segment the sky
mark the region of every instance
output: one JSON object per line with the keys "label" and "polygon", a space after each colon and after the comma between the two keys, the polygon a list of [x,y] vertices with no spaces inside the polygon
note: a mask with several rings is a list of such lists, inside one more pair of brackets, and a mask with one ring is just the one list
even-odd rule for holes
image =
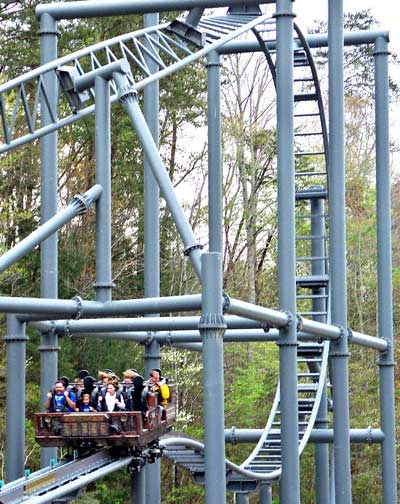
{"label": "sky", "polygon": [[[391,31],[391,42],[392,50],[400,55],[400,2],[397,0],[343,0],[344,8],[344,12],[353,13],[362,10],[371,9],[373,16],[380,22],[380,28]],[[307,26],[312,24],[313,19],[320,19],[327,20],[328,6],[328,0],[295,0],[294,5],[294,10],[297,15],[297,21],[299,25],[304,31]]]}
{"label": "sky", "polygon": [[[361,10],[370,9],[372,14],[380,24],[376,28],[390,31],[390,39],[389,50],[397,54],[400,60],[400,0],[343,0],[344,10],[345,13],[354,13]],[[328,0],[295,0],[293,7],[297,16],[296,21],[303,33],[307,33],[307,27],[312,25],[315,19],[327,21],[328,15]],[[390,134],[391,140],[399,144],[400,112],[400,103],[395,103],[391,105],[390,116]],[[389,65],[389,73],[394,81],[400,84],[400,62],[398,65]],[[400,153],[398,152],[392,156],[392,166],[395,174],[400,174]]]}

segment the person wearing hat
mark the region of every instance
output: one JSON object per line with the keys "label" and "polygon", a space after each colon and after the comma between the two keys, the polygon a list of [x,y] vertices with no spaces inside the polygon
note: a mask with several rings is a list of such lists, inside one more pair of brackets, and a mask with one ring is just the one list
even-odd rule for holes
{"label": "person wearing hat", "polygon": [[143,377],[134,369],[128,369],[123,372],[124,380],[122,384],[122,394],[124,398],[127,411],[144,411],[144,406],[142,398],[143,384]]}
{"label": "person wearing hat", "polygon": [[76,406],[75,397],[72,392],[67,391],[64,381],[59,380],[55,382],[53,390],[47,393],[47,399],[44,405],[46,412],[68,412],[75,411]]}
{"label": "person wearing hat", "polygon": [[157,412],[158,420],[161,421],[165,413],[165,408],[168,402],[170,395],[170,391],[168,386],[165,381],[161,380],[160,373],[160,369],[153,369],[150,371],[149,380],[145,384],[142,394],[143,399],[146,401],[148,395],[156,395]]}

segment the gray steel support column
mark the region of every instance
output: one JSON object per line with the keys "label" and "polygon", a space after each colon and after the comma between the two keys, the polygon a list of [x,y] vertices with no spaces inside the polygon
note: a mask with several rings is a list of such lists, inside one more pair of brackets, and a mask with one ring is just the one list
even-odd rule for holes
{"label": "gray steel support column", "polygon": [[[153,175],[149,159],[145,152],[144,157],[144,293],[145,297],[158,297],[160,293],[160,249],[159,188],[156,180]],[[144,504],[144,493],[149,504],[159,504],[161,500],[161,489],[160,460],[156,460],[155,464],[147,465],[140,479],[135,503]],[[144,116],[152,137],[157,148],[159,147],[159,83],[157,80],[144,88]],[[145,346],[145,370],[147,378],[151,369],[161,367],[160,343],[155,339]],[[159,13],[144,14],[144,28],[159,25]],[[147,56],[146,61],[151,72],[156,72],[158,68],[157,62]],[[155,313],[147,316],[156,316],[159,314]],[[134,495],[131,494],[131,502]]]}
{"label": "gray steel support column", "polygon": [[[280,309],[295,315],[296,311],[295,252],[295,196],[294,173],[294,107],[293,84],[293,15],[292,0],[277,0],[277,23],[277,131],[278,135],[277,152],[278,174],[278,237],[279,303]],[[279,346],[280,368],[280,388],[282,455],[282,476],[280,482],[280,500],[286,504],[300,504],[300,485],[298,443],[297,365],[297,336],[296,319],[280,330]]]}
{"label": "gray steel support column", "polygon": [[249,504],[249,494],[247,493],[236,493],[235,496],[235,504]]}
{"label": "gray steel support column", "polygon": [[226,500],[226,480],[224,426],[224,405],[223,336],[226,326],[222,311],[222,258],[221,253],[207,253],[202,256],[202,278],[203,282],[202,315],[199,325],[199,330],[201,334],[203,343],[203,373],[204,395],[204,427],[205,461],[205,504],[224,504]]}
{"label": "gray steel support column", "polygon": [[133,91],[126,77],[119,74],[113,74],[118,87],[120,96],[120,101],[127,113],[136,132],[145,154],[148,158],[152,171],[169,209],[178,231],[184,244],[186,253],[190,258],[199,279],[201,278],[201,251],[190,225],[176,196],[175,192],[149,128],[140,108],[138,101],[136,92]]}
{"label": "gray steel support column", "polygon": [[[141,485],[145,485],[145,492],[140,487],[135,497],[131,494],[131,504],[136,503],[136,501],[132,499],[137,497],[137,504],[159,504],[161,501],[161,488],[160,465],[160,459],[158,459],[152,464],[146,465],[142,476],[140,482]],[[148,378],[149,374],[152,369],[161,367],[160,343],[154,338],[150,342],[145,344],[144,360],[145,368],[145,377]],[[138,499],[145,493],[146,499],[143,502]]]}
{"label": "gray steel support column", "polygon": [[111,143],[110,95],[110,82],[98,76],[95,80],[95,144],[96,174],[96,183],[101,185],[103,189],[102,194],[96,204],[96,282],[94,286],[96,290],[96,301],[105,302],[111,301],[112,297],[112,270],[111,247]]}
{"label": "gray steel support column", "polygon": [[348,345],[347,336],[347,305],[346,282],[346,230],[345,207],[345,167],[344,144],[344,87],[343,0],[329,0],[328,38],[329,72],[329,160],[328,173],[329,177],[330,255],[331,313],[332,324],[337,324],[343,328],[342,337],[338,340],[331,343],[331,379],[333,390],[333,409],[335,476],[335,492],[337,504],[350,504],[352,499],[351,490],[350,443],[349,432]]}
{"label": "gray steel support column", "polygon": [[[40,142],[41,174],[41,224],[57,213],[57,132],[53,132],[42,138]],[[55,233],[42,243],[40,248],[41,264],[40,289],[41,296],[47,298],[58,298],[58,259],[57,234]],[[40,348],[40,391],[41,405],[45,402],[47,393],[57,378],[58,366],[58,342],[56,333],[42,333]],[[57,23],[49,14],[43,14],[40,19],[40,61],[42,65],[57,58]],[[47,82],[46,87],[49,93],[47,98],[55,112],[57,108],[58,85],[55,73],[43,76]],[[43,448],[41,452],[41,466],[49,465],[51,458],[56,458],[57,448]],[[41,120],[41,126],[51,123],[51,117],[47,110],[44,99],[42,97]]]}
{"label": "gray steel support column", "polygon": [[[316,499],[316,504],[326,504],[329,493],[329,447],[325,444],[317,444],[314,449],[315,455]],[[320,198],[311,200],[311,236],[325,236],[324,202],[324,199]],[[320,405],[315,423],[315,428],[325,429],[328,428],[327,394],[327,387],[325,386]],[[314,239],[312,242],[312,251],[311,255],[314,257],[325,257],[327,253],[325,242],[322,238],[321,240]],[[324,275],[326,272],[326,263],[324,259],[312,261],[312,275]],[[326,298],[315,298],[312,302],[312,312],[325,312],[327,308]],[[320,322],[327,322],[327,317],[324,315],[316,315],[312,318]],[[313,289],[313,294],[320,295],[326,294],[326,288]]]}
{"label": "gray steel support column", "polygon": [[[131,474],[131,501],[130,499],[131,504],[146,504],[146,494],[145,481],[146,481],[144,468],[139,471]],[[148,500],[147,502],[149,503],[152,501]]]}
{"label": "gray steel support column", "polygon": [[391,205],[390,182],[389,137],[389,108],[388,47],[387,40],[381,37],[375,41],[375,110],[376,132],[376,196],[378,271],[378,335],[387,340],[389,344],[387,352],[381,354],[379,360],[380,396],[381,427],[385,436],[382,446],[382,464],[383,504],[390,504],[398,501],[397,494],[396,434],[394,367],[393,311],[392,288],[392,257],[391,234]]}
{"label": "gray steel support column", "polygon": [[7,362],[6,366],[7,372],[7,400],[6,405],[7,409],[6,418],[6,480],[9,482],[24,476],[25,442],[25,373],[26,345],[27,337],[25,333],[25,324],[20,322],[15,315],[7,315],[7,334],[4,338],[6,345]]}
{"label": "gray steel support column", "polygon": [[260,483],[260,487],[259,491],[260,501],[259,499],[260,504],[272,504],[272,484]]}
{"label": "gray steel support column", "polygon": [[222,173],[221,150],[221,114],[220,91],[220,70],[221,66],[219,53],[212,51],[208,56],[207,62],[208,78],[208,98],[207,102],[208,106],[208,204],[209,226],[209,252],[222,252]]}

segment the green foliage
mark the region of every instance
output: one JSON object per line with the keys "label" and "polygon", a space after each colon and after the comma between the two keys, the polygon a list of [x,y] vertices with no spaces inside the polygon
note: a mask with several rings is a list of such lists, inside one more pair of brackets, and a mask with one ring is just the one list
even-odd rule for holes
{"label": "green foliage", "polygon": [[[274,120],[275,93],[263,60],[239,62],[232,58],[223,79],[224,205],[225,246],[224,257],[224,288],[231,296],[255,301],[266,306],[277,307],[276,131]],[[357,48],[346,53],[346,63],[351,69],[346,80],[346,180],[348,288],[349,327],[375,335],[376,285],[374,155],[371,99],[371,50]],[[206,157],[203,143],[206,108],[206,69],[199,63],[161,81],[161,153],[170,176],[179,191],[191,193],[184,207],[193,227],[200,236],[206,236]],[[142,151],[128,119],[119,106],[114,106],[112,115],[113,261],[114,299],[140,298],[143,294],[144,244]],[[275,344],[225,344],[225,421],[227,427],[262,428],[265,424],[274,396],[278,379],[278,350]],[[3,253],[37,228],[40,214],[38,144],[32,144],[0,158],[0,248]],[[78,294],[85,299],[95,299],[95,222],[93,213],[87,213],[59,232],[59,297],[67,300]],[[38,65],[37,22],[33,10],[38,1],[21,0],[0,5],[0,36],[3,58],[1,69],[3,82]],[[74,378],[78,369],[87,368],[92,374],[107,366],[119,374],[128,367],[143,368],[143,348],[133,343],[88,338],[64,337],[60,339],[59,373]],[[162,349],[163,373],[178,385],[178,419],[176,428],[198,439],[203,439],[202,354],[166,347]],[[63,207],[75,193],[84,191],[94,184],[94,119],[90,117],[59,132],[59,202]],[[377,365],[375,353],[353,348],[350,366],[351,427],[379,426]],[[189,264],[182,254],[182,244],[169,213],[162,202],[161,209],[161,295],[199,292],[199,284]],[[127,17],[61,22],[60,55],[141,26],[141,18]],[[379,447],[358,445],[352,447],[354,502],[370,504],[380,501]],[[39,334],[29,328],[26,369],[27,378],[26,463],[33,470],[39,467],[39,449],[34,440],[33,415],[39,408]],[[39,251],[35,250],[0,276],[2,295],[39,296]],[[199,503],[204,501],[204,488],[192,482],[190,475],[180,468],[162,461],[163,503]],[[124,504],[129,502],[129,475],[122,471],[88,488],[77,502],[85,504]],[[396,300],[400,294],[400,185],[398,181],[393,187],[394,276],[392,281]],[[313,447],[307,447],[301,461],[302,481],[302,503],[314,503],[314,464]],[[5,360],[4,343],[0,341],[0,478],[4,480],[5,405]],[[373,28],[375,22],[367,10],[346,18],[346,29]],[[226,448],[229,458],[242,462],[252,447],[239,445]],[[296,159],[296,170],[305,171],[315,168],[315,157]],[[394,307],[396,341],[400,338],[400,305]],[[298,234],[311,234],[306,219],[296,225]],[[311,255],[304,240],[298,244],[297,253],[304,256]],[[400,400],[400,374],[396,368],[396,402]],[[196,143],[194,151],[187,155],[187,146]],[[317,177],[306,184],[321,184]],[[297,273],[306,275],[307,271],[299,267]],[[297,190],[307,187],[297,181]],[[5,333],[3,316],[0,326]],[[398,89],[392,84],[394,96]]]}

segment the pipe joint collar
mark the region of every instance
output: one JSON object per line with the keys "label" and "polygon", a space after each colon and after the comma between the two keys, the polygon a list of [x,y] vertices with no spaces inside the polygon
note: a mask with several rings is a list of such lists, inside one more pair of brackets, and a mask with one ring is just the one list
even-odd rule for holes
{"label": "pipe joint collar", "polygon": [[[118,101],[122,104],[120,105],[124,105],[124,103],[130,99],[134,99],[136,102],[138,99],[138,93],[129,82],[127,78],[125,78],[125,82],[122,86],[118,86]],[[113,76],[115,75],[114,73]]]}
{"label": "pipe joint collar", "polygon": [[74,196],[71,203],[78,208],[78,215],[83,215],[90,207],[92,203],[86,196],[86,194],[80,194]]}
{"label": "pipe joint collar", "polygon": [[229,295],[225,292],[222,293],[223,301],[223,306],[222,308],[224,313],[227,311],[229,311],[231,304]]}
{"label": "pipe joint collar", "polygon": [[229,434],[230,438],[230,442],[232,445],[236,445],[238,441],[236,435],[236,426],[232,426],[232,427]]}
{"label": "pipe joint collar", "polygon": [[369,445],[371,446],[373,443],[372,431],[372,427],[370,424],[367,428],[367,432],[366,439]]}
{"label": "pipe joint collar", "polygon": [[75,320],[79,320],[82,317],[83,313],[83,301],[81,297],[80,296],[77,296],[73,297],[73,299],[76,303],[77,307],[77,311],[74,317]]}
{"label": "pipe joint collar", "polygon": [[347,340],[349,345],[352,344],[353,338],[353,333],[352,329],[348,327],[347,330]]}
{"label": "pipe joint collar", "polygon": [[293,19],[297,17],[295,13],[287,11],[283,11],[279,12],[276,12],[272,17],[277,19],[282,18],[293,18]]}
{"label": "pipe joint collar", "polygon": [[183,254],[185,255],[183,256],[189,257],[192,252],[193,251],[198,249],[202,249],[205,247],[201,244],[195,244],[185,248]]}
{"label": "pipe joint collar", "polygon": [[296,320],[297,332],[298,332],[302,331],[303,327],[303,319],[300,315],[296,314]]}
{"label": "pipe joint collar", "polygon": [[279,310],[287,316],[287,321],[285,326],[283,326],[283,328],[287,328],[291,326],[293,324],[294,320],[294,318],[293,313],[288,310]]}
{"label": "pipe joint collar", "polygon": [[225,331],[227,327],[225,320],[223,315],[216,313],[208,313],[201,316],[200,321],[198,327],[200,332],[211,331],[209,330],[221,331]]}
{"label": "pipe joint collar", "polygon": [[339,335],[334,341],[336,344],[340,344],[340,343],[348,334],[347,330],[346,329],[343,325],[339,324],[332,324],[333,326],[338,328],[340,332]]}

